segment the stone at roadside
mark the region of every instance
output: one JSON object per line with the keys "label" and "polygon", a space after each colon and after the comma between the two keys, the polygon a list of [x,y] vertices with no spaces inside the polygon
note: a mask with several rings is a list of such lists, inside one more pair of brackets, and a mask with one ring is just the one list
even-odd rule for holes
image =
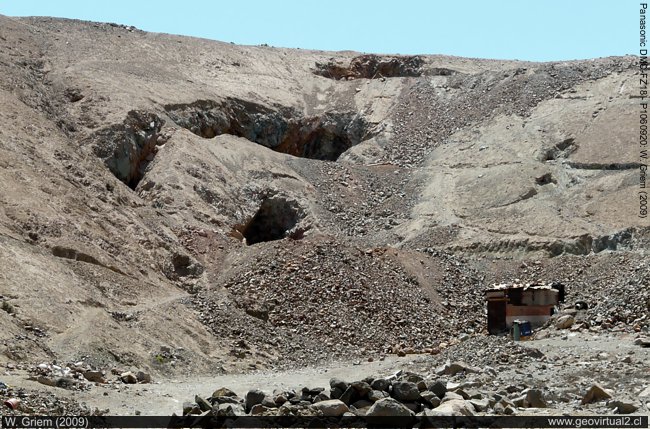
{"label": "stone at roadside", "polygon": [[480,412],[484,412],[488,409],[489,405],[489,400],[487,399],[470,399],[468,402],[474,407],[476,411]]}
{"label": "stone at roadside", "polygon": [[371,385],[372,389],[382,391],[388,391],[390,385],[390,381],[386,379],[382,378],[379,378],[372,381]]}
{"label": "stone at roadside", "polygon": [[355,409],[361,413],[359,414],[365,415],[367,411],[374,403],[370,401],[365,399],[360,399],[362,400],[357,401],[350,406],[350,410]]}
{"label": "stone at roadside", "polygon": [[454,390],[454,394],[455,393],[459,395],[464,399],[466,400],[470,398],[470,396],[465,390],[461,388],[458,388]]}
{"label": "stone at roadside", "polygon": [[420,396],[419,390],[416,384],[411,382],[403,381],[397,381],[392,384],[393,389],[392,396],[399,401],[403,402],[407,402],[414,401],[418,400]]}
{"label": "stone at roadside", "polygon": [[127,384],[136,384],[138,381],[136,375],[132,373],[134,372],[129,371],[122,373],[120,376],[121,381]]}
{"label": "stone at roadside", "polygon": [[614,410],[619,414],[630,414],[635,412],[639,409],[640,405],[634,401],[627,399],[615,399],[607,403],[607,408]]}
{"label": "stone at roadside", "polygon": [[245,396],[245,408],[248,413],[254,405],[261,404],[265,397],[265,393],[258,389],[254,389],[247,392]]}
{"label": "stone at roadside", "polygon": [[136,374],[136,377],[139,383],[150,383],[152,382],[152,378],[150,374],[142,371],[138,371]]}
{"label": "stone at roadside", "polygon": [[361,381],[356,381],[358,382],[353,382],[351,385],[357,392],[361,398],[365,397],[372,389],[372,388],[368,383]]}
{"label": "stone at roadside", "polygon": [[261,404],[256,404],[251,408],[250,413],[252,415],[258,415],[262,414],[268,410]]}
{"label": "stone at roadside", "polygon": [[201,414],[201,411],[198,405],[195,403],[188,402],[184,402],[183,405],[183,415],[190,415]]}
{"label": "stone at roadside", "polygon": [[222,397],[237,397],[237,394],[228,388],[223,387],[213,392],[212,396],[213,398]]}
{"label": "stone at roadside", "polygon": [[[246,414],[242,404],[236,404],[224,403],[218,405],[216,412],[217,416],[221,416],[232,417]],[[213,413],[215,411],[213,406]]]}
{"label": "stone at roadside", "polygon": [[441,401],[441,403],[442,403],[453,400],[464,400],[464,398],[460,395],[454,392],[448,391],[444,396]]}
{"label": "stone at roadside", "polygon": [[568,329],[574,324],[575,320],[573,316],[569,314],[566,314],[559,317],[555,320],[554,324],[557,329]]}
{"label": "stone at roadside", "polygon": [[448,363],[436,369],[436,373],[439,375],[454,375],[461,372],[470,373],[476,373],[480,372],[480,369],[475,367],[470,366],[464,362],[460,361],[458,362]]}
{"label": "stone at roadside", "polygon": [[336,378],[332,378],[329,382],[331,390],[332,389],[336,389],[334,388],[341,390],[343,393],[348,388],[349,384],[346,382],[340,379]]}
{"label": "stone at roadside", "polygon": [[332,399],[318,402],[312,405],[313,408],[322,412],[323,416],[334,417],[342,416],[345,413],[349,411],[348,406],[339,399]]}
{"label": "stone at roadside", "polygon": [[102,371],[96,371],[90,370],[84,372],[83,375],[85,379],[91,382],[100,383],[106,383],[106,380]]}
{"label": "stone at roadside", "polygon": [[349,406],[350,405],[357,400],[361,398],[360,397],[355,389],[351,386],[349,386],[342,395],[337,399],[339,399],[347,405]]}
{"label": "stone at roadside", "polygon": [[209,411],[212,409],[212,405],[208,403],[205,399],[198,395],[196,395],[195,398],[195,402],[198,406],[199,408],[202,412]]}
{"label": "stone at roadside", "polygon": [[543,395],[541,391],[537,389],[529,389],[525,392],[524,403],[524,408],[547,408],[548,406],[546,402],[543,397]]}
{"label": "stone at roadside", "polygon": [[282,394],[277,394],[273,399],[274,403],[278,406],[280,406],[288,401],[288,399],[286,395],[281,393]]}
{"label": "stone at roadside", "polygon": [[457,416],[461,415],[466,416],[473,416],[475,413],[475,409],[471,403],[462,399],[451,399],[453,400],[444,401],[437,407],[433,409],[424,411],[426,416]]}
{"label": "stone at roadside", "polygon": [[318,402],[327,400],[332,399],[325,392],[321,392],[317,394],[313,401],[314,402]]}
{"label": "stone at roadside", "polygon": [[428,390],[434,393],[440,398],[442,399],[447,391],[447,389],[446,384],[439,380],[438,380],[428,386]]}
{"label": "stone at roadside", "polygon": [[430,391],[422,391],[420,395],[423,400],[433,408],[435,408],[440,405],[441,400],[440,399],[436,394]]}
{"label": "stone at roadside", "polygon": [[650,338],[639,337],[641,338],[636,338],[633,343],[634,345],[638,345],[642,347],[650,347]]}
{"label": "stone at roadside", "polygon": [[601,385],[595,382],[588,390],[584,396],[582,400],[582,405],[590,403],[604,400],[612,398],[611,394]]}
{"label": "stone at roadside", "polygon": [[375,402],[379,400],[389,396],[388,393],[380,390],[371,390],[368,394],[368,399],[373,402]]}
{"label": "stone at roadside", "polygon": [[398,417],[405,416],[412,416],[415,414],[413,412],[393,398],[384,398],[374,403],[370,408],[366,414],[366,416],[371,417],[379,417],[394,416]]}
{"label": "stone at roadside", "polygon": [[212,397],[208,400],[214,405],[215,404],[238,404],[242,403],[243,400],[241,398],[229,396],[222,396],[218,397]]}
{"label": "stone at roadside", "polygon": [[275,402],[273,397],[269,395],[265,395],[260,404],[266,408],[275,408],[278,406]]}
{"label": "stone at roadside", "polygon": [[650,386],[647,386],[639,395],[639,399],[644,400],[650,400]]}
{"label": "stone at roadside", "polygon": [[331,388],[330,393],[330,397],[333,399],[337,399],[341,397],[344,392],[345,391],[343,391],[337,387],[333,387],[335,388]]}

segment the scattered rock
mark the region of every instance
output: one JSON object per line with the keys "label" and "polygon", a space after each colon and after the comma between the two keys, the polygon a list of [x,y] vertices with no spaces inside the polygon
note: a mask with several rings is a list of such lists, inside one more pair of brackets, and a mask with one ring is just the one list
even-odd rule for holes
{"label": "scattered rock", "polygon": [[205,399],[198,395],[196,395],[195,398],[195,402],[196,404],[202,412],[211,411],[212,409],[212,405],[205,400]]}
{"label": "scattered rock", "polygon": [[370,408],[366,414],[366,416],[373,417],[387,417],[394,416],[398,417],[405,416],[414,416],[414,413],[402,404],[394,399],[392,398],[384,398],[374,403]]}
{"label": "scattered rock", "polygon": [[425,411],[425,415],[430,416],[456,416],[460,415],[465,416],[472,416],[475,414],[475,410],[472,404],[462,399],[452,399],[447,401],[443,401],[439,406],[431,410]]}
{"label": "scattered rock", "polygon": [[575,320],[573,316],[569,314],[566,314],[559,317],[555,320],[554,324],[557,329],[568,329],[574,324]]}
{"label": "scattered rock", "polygon": [[404,402],[416,401],[420,398],[420,394],[416,384],[411,382],[401,381],[397,381],[392,384],[392,396],[399,401]]}
{"label": "scattered rock", "polygon": [[100,383],[106,383],[106,380],[102,371],[100,371],[88,370],[83,373],[84,378],[89,381],[91,382]]}
{"label": "scattered rock", "polygon": [[390,385],[390,381],[386,379],[382,378],[378,378],[374,380],[373,380],[371,384],[372,389],[387,392],[389,389]]}
{"label": "scattered rock", "polygon": [[611,395],[604,387],[597,383],[594,383],[588,390],[584,396],[582,400],[582,404],[586,404],[590,403],[604,400],[613,398]]}
{"label": "scattered rock", "polygon": [[389,397],[388,393],[380,390],[371,390],[368,394],[368,399],[373,402],[375,402],[379,400],[384,398]]}
{"label": "scattered rock", "polygon": [[616,413],[621,414],[630,414],[636,412],[641,406],[635,401],[627,399],[623,400],[621,399],[618,399],[607,402],[607,408],[615,410]]}
{"label": "scattered rock", "polygon": [[340,400],[336,399],[327,400],[318,402],[312,405],[313,408],[322,412],[323,416],[330,416],[334,417],[341,416],[345,413],[349,411],[348,406]]}
{"label": "scattered rock", "polygon": [[249,390],[245,396],[245,408],[247,412],[250,412],[251,408],[255,405],[262,403],[265,397],[265,393],[260,390],[254,389],[256,390]]}
{"label": "scattered rock", "polygon": [[434,393],[441,399],[446,395],[447,389],[446,384],[439,380],[438,380],[428,386],[428,390]]}
{"label": "scattered rock", "polygon": [[138,381],[137,376],[130,371],[128,371],[121,374],[120,373],[120,378],[124,383],[129,384],[136,384]]}
{"label": "scattered rock", "polygon": [[151,375],[142,371],[138,371],[136,374],[136,377],[139,383],[151,383],[152,381]]}
{"label": "scattered rock", "polygon": [[547,408],[547,404],[543,397],[543,395],[541,391],[537,389],[528,389],[525,394],[524,402],[523,406],[527,408]]}

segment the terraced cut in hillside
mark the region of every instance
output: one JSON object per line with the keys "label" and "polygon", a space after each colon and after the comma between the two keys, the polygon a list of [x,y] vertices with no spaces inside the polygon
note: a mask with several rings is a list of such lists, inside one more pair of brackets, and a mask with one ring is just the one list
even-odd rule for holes
{"label": "terraced cut in hillside", "polygon": [[228,99],[221,103],[210,101],[199,101],[185,105],[166,105],[165,110],[175,123],[204,138],[211,138],[223,134],[229,134],[244,138],[279,152],[306,158],[324,160],[335,160],[348,149],[372,136],[371,127],[361,115],[350,113],[326,113],[321,116],[305,117],[290,108],[271,109],[258,104],[235,99]]}

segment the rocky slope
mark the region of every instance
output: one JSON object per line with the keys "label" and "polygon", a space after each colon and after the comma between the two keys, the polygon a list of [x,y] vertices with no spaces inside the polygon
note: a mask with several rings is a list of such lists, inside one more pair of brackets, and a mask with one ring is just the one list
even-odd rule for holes
{"label": "rocky slope", "polygon": [[544,64],[434,56],[402,57],[247,46],[145,32],[119,25],[46,18],[0,18],[0,227],[1,363],[83,362],[95,369],[144,369],[158,376],[217,373],[373,358],[387,354],[435,353],[458,342],[458,335],[485,336],[484,288],[490,283],[516,279],[565,282],[572,300],[587,300],[591,304],[584,328],[638,332],[648,331],[648,223],[636,216],[637,161],[635,152],[633,87],[636,58],[624,57]]}

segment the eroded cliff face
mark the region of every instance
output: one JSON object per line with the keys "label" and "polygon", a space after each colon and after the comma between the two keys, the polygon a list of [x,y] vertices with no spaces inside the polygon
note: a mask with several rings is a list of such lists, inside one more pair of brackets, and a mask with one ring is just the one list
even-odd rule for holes
{"label": "eroded cliff face", "polygon": [[[598,266],[611,254],[622,255],[620,270],[627,270],[647,248],[647,225],[636,216],[633,188],[638,184],[629,91],[635,69],[632,57],[545,64],[478,60],[437,56],[400,57],[239,46],[204,40],[148,33],[112,25],[43,18],[15,19],[0,17],[0,180],[0,265],[0,296],[15,312],[2,312],[1,360],[76,359],[83,355],[100,365],[133,365],[159,372],[210,371],[314,362],[334,356],[431,351],[460,332],[482,334],[483,287],[489,282],[542,275],[522,268],[520,260],[536,259],[551,281],[565,261],[579,256]],[[606,284],[585,270],[571,274],[571,280],[597,292]],[[177,354],[174,368],[156,358],[163,346]]]}

